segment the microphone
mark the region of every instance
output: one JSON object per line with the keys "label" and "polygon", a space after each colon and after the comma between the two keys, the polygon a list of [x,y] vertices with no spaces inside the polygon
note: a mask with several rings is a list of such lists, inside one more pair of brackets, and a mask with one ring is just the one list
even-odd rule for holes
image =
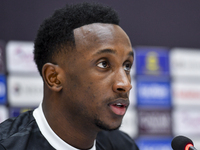
{"label": "microphone", "polygon": [[194,146],[194,145],[191,139],[188,138],[183,136],[178,136],[176,137],[172,140],[171,145],[173,149],[174,150],[197,150]]}

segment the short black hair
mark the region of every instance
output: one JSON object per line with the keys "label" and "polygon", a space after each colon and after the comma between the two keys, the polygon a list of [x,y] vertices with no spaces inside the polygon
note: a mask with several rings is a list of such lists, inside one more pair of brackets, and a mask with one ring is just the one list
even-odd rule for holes
{"label": "short black hair", "polygon": [[95,3],[91,3],[83,2],[85,3],[81,3],[72,5],[67,5],[63,8],[56,10],[53,14],[53,15],[43,21],[44,22],[40,25],[34,44],[34,59],[40,74],[41,76],[42,74],[42,68],[45,63],[49,62],[53,63],[53,56],[55,56],[60,50],[64,48],[67,49],[71,46],[72,49],[75,45],[75,42],[73,30],[82,26],[94,23],[106,23],[119,25],[119,19],[118,15],[116,11],[110,7],[101,5],[102,4]]}

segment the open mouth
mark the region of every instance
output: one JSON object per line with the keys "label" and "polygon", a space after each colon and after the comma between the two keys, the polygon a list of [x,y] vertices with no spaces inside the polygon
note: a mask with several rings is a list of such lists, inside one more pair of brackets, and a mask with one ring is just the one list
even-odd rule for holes
{"label": "open mouth", "polygon": [[109,105],[109,106],[114,114],[122,116],[124,115],[128,106],[128,102],[118,102],[110,104]]}
{"label": "open mouth", "polygon": [[126,107],[126,106],[120,103],[116,103],[118,104],[114,104],[112,105],[120,108],[125,107]]}

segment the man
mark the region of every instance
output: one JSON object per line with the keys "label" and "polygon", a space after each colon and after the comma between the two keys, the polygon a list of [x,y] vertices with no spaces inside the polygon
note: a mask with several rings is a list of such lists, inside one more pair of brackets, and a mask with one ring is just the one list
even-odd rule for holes
{"label": "man", "polygon": [[0,144],[2,149],[15,150],[51,150],[55,149],[62,150],[75,150],[79,149],[102,150],[139,150],[133,140],[126,134],[118,130],[121,124],[124,115],[128,107],[129,103],[128,95],[131,88],[131,82],[130,71],[133,60],[133,53],[131,44],[129,38],[119,25],[119,20],[115,11],[108,7],[106,7],[96,4],[82,3],[75,5],[67,6],[57,11],[49,18],[44,21],[40,27],[35,41],[34,58],[44,82],[44,97],[42,102],[38,108],[33,111],[26,112],[17,118],[10,119],[4,122],[0,126]]}

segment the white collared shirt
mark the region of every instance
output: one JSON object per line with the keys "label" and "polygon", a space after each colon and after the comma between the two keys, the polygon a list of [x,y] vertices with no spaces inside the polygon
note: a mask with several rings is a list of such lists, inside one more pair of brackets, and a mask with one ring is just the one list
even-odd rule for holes
{"label": "white collared shirt", "polygon": [[[57,150],[80,150],[68,144],[64,141],[52,130],[47,121],[44,115],[42,108],[42,104],[41,102],[38,108],[37,108],[33,111],[33,115],[40,130],[42,134],[50,144],[53,147]],[[89,150],[96,150],[95,144],[96,146],[96,141],[95,139],[93,147]]]}

